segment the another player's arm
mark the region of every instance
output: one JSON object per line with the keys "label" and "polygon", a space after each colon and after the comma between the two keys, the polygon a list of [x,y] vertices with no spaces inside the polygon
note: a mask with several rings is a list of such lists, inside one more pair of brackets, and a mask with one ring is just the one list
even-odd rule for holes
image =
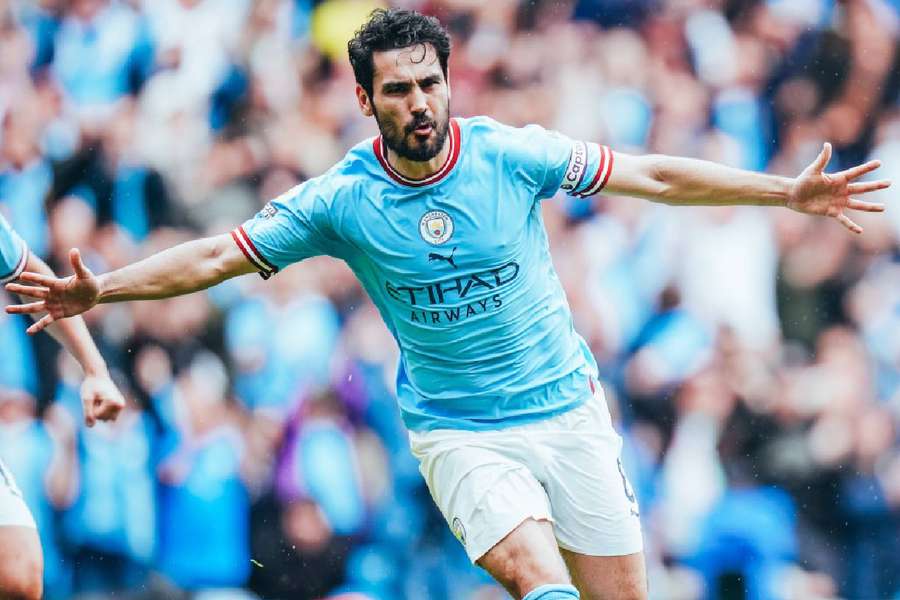
{"label": "another player's arm", "polygon": [[[107,365],[93,341],[85,323],[80,317],[54,323],[47,328],[47,332],[55,339],[72,355],[82,368],[85,376],[108,376]],[[45,262],[33,253],[30,253],[25,266],[25,271],[39,274],[49,277],[55,277],[55,273]],[[24,293],[19,296],[25,298]]]}
{"label": "another player's arm", "polygon": [[228,233],[180,244],[125,267],[96,276],[84,265],[76,248],[69,253],[75,275],[62,279],[34,273],[22,273],[20,280],[34,285],[28,286],[15,283],[7,285],[8,291],[38,299],[34,302],[5,308],[10,313],[48,313],[27,330],[33,335],[55,321],[85,312],[97,304],[135,300],[152,300],[182,295],[205,289],[232,277],[257,271]]}
{"label": "another player's arm", "polygon": [[[93,426],[97,419],[106,421],[113,420],[118,416],[125,404],[123,397],[110,377],[107,365],[96,346],[83,319],[77,317],[53,323],[47,327],[47,332],[63,346],[75,359],[82,368],[84,376],[80,389],[85,421],[88,426]],[[38,274],[44,277],[55,278],[55,274],[45,262],[33,253],[29,253],[25,266],[25,271]],[[14,291],[15,284],[10,284],[10,289]]]}
{"label": "another player's arm", "polygon": [[890,187],[890,181],[854,182],[857,178],[878,168],[881,162],[873,161],[836,173],[825,173],[824,170],[831,156],[831,144],[825,144],[821,153],[796,179],[743,170],[701,160],[660,155],[635,156],[616,152],[614,164],[605,188],[608,193],[639,197],[674,205],[741,205],[784,206],[803,213],[833,217],[854,233],[861,233],[862,229],[843,213],[845,209],[878,212],[885,210],[882,204],[860,201],[852,196]]}

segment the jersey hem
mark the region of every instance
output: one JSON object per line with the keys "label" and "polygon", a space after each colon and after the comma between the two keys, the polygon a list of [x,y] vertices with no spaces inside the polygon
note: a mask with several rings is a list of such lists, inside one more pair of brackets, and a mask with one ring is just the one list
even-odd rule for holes
{"label": "jersey hem", "polygon": [[267,260],[257,249],[242,225],[231,231],[231,237],[242,252],[247,260],[255,267],[259,274],[263,279],[267,279],[278,272],[278,268]]}
{"label": "jersey hem", "polygon": [[587,401],[588,397],[581,396],[563,405],[547,411],[538,411],[509,416],[494,420],[476,420],[463,418],[441,417],[423,417],[415,416],[401,408],[401,414],[404,424],[408,430],[418,433],[423,433],[442,430],[485,431],[497,431],[551,419],[580,407]]}
{"label": "jersey hem", "polygon": [[608,147],[604,145],[597,145],[599,153],[599,162],[597,170],[589,185],[581,192],[571,191],[571,195],[581,198],[585,198],[598,193],[604,189],[612,172],[614,162],[613,151]]}

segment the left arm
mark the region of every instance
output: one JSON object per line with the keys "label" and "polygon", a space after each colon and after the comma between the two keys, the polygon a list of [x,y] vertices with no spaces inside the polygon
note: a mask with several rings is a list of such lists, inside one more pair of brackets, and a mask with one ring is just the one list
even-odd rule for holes
{"label": "left arm", "polygon": [[860,201],[852,196],[890,187],[890,181],[858,182],[853,181],[880,166],[880,161],[871,161],[838,173],[828,174],[823,171],[831,156],[831,144],[826,144],[815,161],[796,178],[790,178],[738,169],[706,161],[660,155],[636,156],[615,152],[615,161],[605,190],[609,193],[639,197],[674,205],[739,205],[784,206],[803,213],[832,217],[856,234],[863,230],[843,213],[846,208],[870,212],[883,212],[884,205]]}
{"label": "left arm", "polygon": [[[76,360],[84,371],[84,379],[81,386],[81,397],[83,405],[85,421],[88,426],[93,426],[96,420],[114,420],[124,406],[124,399],[110,377],[106,363],[93,341],[83,319],[79,316],[73,318],[57,320],[46,329]],[[30,253],[24,270],[55,277],[54,273],[48,265],[33,253]]]}

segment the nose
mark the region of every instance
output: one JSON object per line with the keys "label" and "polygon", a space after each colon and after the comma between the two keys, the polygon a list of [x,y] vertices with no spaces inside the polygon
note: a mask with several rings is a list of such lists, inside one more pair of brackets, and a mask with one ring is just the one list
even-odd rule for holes
{"label": "nose", "polygon": [[410,95],[409,104],[410,102],[410,111],[415,114],[422,113],[427,110],[427,105],[426,96],[419,86],[414,86]]}

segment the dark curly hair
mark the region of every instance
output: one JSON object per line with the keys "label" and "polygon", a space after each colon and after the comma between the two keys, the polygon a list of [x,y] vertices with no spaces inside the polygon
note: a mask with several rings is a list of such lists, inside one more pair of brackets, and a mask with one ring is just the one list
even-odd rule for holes
{"label": "dark curly hair", "polygon": [[451,49],[451,42],[449,34],[435,17],[427,16],[415,11],[394,9],[376,9],[371,13],[367,22],[359,29],[348,43],[349,56],[356,80],[371,98],[373,91],[374,67],[373,52],[405,48],[422,44],[431,44],[436,51],[445,79],[448,72],[448,61]]}

